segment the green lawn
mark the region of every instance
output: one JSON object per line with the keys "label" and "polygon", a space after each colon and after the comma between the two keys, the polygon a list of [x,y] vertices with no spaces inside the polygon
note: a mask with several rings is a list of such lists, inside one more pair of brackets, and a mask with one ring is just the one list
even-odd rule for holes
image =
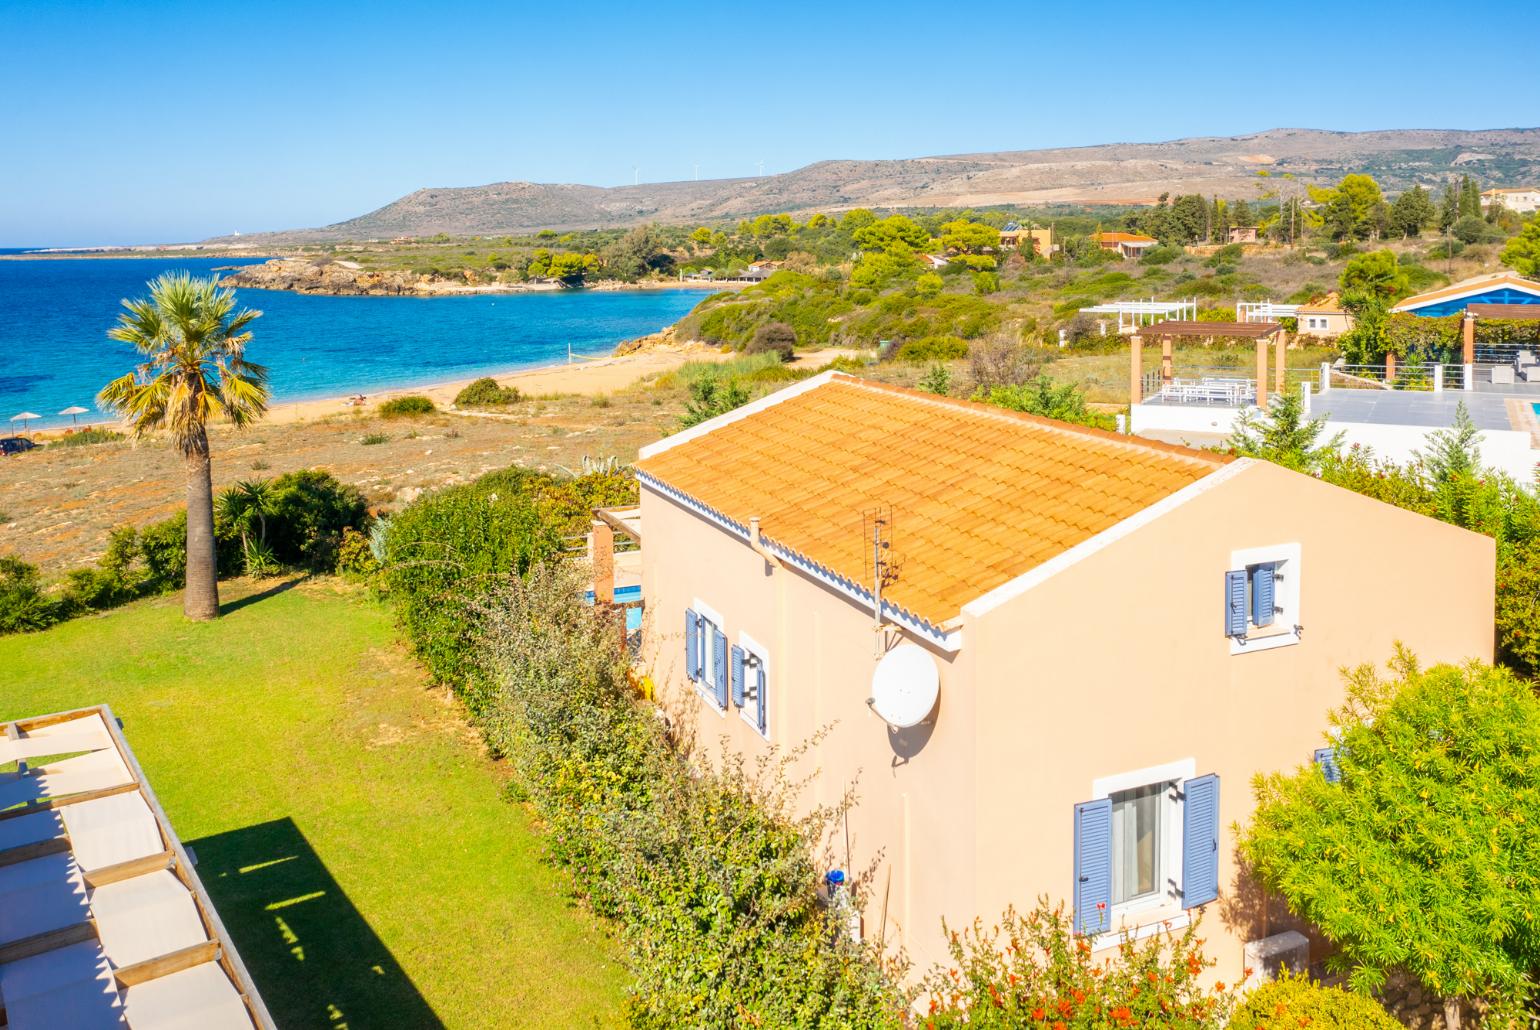
{"label": "green lawn", "polygon": [[388,613],[356,590],[324,578],[293,585],[269,581],[258,595],[226,587],[227,613],[214,624],[187,624],[176,595],[64,624],[44,633],[0,638],[0,720],[107,702],[124,723],[125,733],[184,842],[196,852],[199,871],[279,1027],[609,1026],[618,1022],[624,979],[617,948],[599,921],[570,903],[559,875],[543,863],[526,814],[499,797],[500,775],[440,690],[430,690],[398,642]]}

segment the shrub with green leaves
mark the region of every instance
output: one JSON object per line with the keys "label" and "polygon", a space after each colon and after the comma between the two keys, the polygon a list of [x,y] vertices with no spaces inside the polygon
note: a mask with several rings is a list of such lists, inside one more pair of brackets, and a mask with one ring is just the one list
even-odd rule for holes
{"label": "shrub with green leaves", "polygon": [[41,630],[59,621],[64,616],[58,604],[44,594],[40,574],[38,568],[13,556],[0,555],[0,635]]}
{"label": "shrub with green leaves", "polygon": [[614,469],[565,480],[532,470],[515,467],[486,474],[471,483],[447,487],[424,495],[392,517],[384,537],[383,581],[409,639],[436,679],[461,689],[474,712],[482,709],[470,646],[476,631],[476,613],[481,598],[511,577],[522,575],[533,565],[559,553],[587,529],[593,508],[635,502],[637,485],[627,469]]}
{"label": "shrub with green leaves", "polygon": [[406,395],[390,399],[380,404],[377,410],[379,416],[387,419],[417,417],[434,414],[437,410],[433,401],[425,395]]}
{"label": "shrub with green leaves", "polygon": [[271,481],[270,515],[265,538],[277,563],[325,572],[334,571],[343,532],[349,528],[366,529],[369,516],[367,503],[362,493],[353,485],[343,483],[324,470],[308,469],[282,474]]}
{"label": "shrub with green leaves", "polygon": [[579,599],[585,585],[579,567],[543,564],[483,595],[477,664],[493,677],[481,715],[490,742],[513,763],[520,787],[547,826],[553,856],[568,868],[598,910],[618,919],[632,977],[628,1022],[638,1028],[753,1026],[757,1027],[901,1027],[902,997],[867,951],[847,941],[818,899],[819,865],[814,847],[837,823],[841,805],[794,815],[797,788],[785,771],[801,752],[750,763],[725,757],[708,769],[697,769],[672,749],[654,712],[639,702],[626,657],[616,648],[614,626]]}
{"label": "shrub with green leaves", "polygon": [[1326,986],[1313,981],[1304,973],[1294,974],[1286,971],[1277,978],[1259,986],[1248,994],[1232,1016],[1229,1026],[1231,1030],[1403,1030],[1402,1025],[1371,997],[1352,993],[1337,986]]}
{"label": "shrub with green leaves", "polygon": [[516,387],[505,387],[500,385],[491,377],[482,377],[473,381],[458,392],[454,402],[457,407],[503,407],[519,402],[523,397]]}
{"label": "shrub with green leaves", "polygon": [[1347,973],[1351,987],[1364,992],[1383,987],[1389,972],[1403,967],[1438,996],[1488,1004],[1497,1023],[1519,1014],[1535,995],[1535,971],[1540,968],[1540,833],[1540,702],[1531,686],[1504,669],[1477,664],[1421,669],[1407,652],[1399,651],[1387,681],[1365,666],[1348,677],[1348,702],[1333,718],[1338,781],[1329,781],[1315,766],[1256,779],[1257,809],[1241,837],[1240,850],[1266,888],[1279,894],[1338,947],[1328,967]]}
{"label": "shrub with green leaves", "polygon": [[900,346],[893,355],[896,360],[914,363],[924,363],[965,359],[969,352],[969,342],[954,335],[931,335],[922,338],[909,341]]}
{"label": "shrub with green leaves", "polygon": [[989,930],[978,920],[962,932],[949,932],[950,963],[932,970],[923,982],[923,996],[928,996],[927,1030],[1016,1030],[1027,1026],[1066,1030],[1111,1030],[1123,1027],[1160,1027],[1166,1030],[1223,1030],[1234,1002],[1235,990],[1222,982],[1206,987],[1203,974],[1214,963],[1203,955],[1196,923],[1177,933],[1163,930],[1141,941],[1125,935],[1112,956],[1094,957],[1089,942],[1074,934],[1070,913],[1043,900],[1028,914],[1010,910]]}
{"label": "shrub with green leaves", "polygon": [[90,427],[66,434],[48,445],[51,447],[75,447],[120,441],[127,439],[123,433],[100,427]]}
{"label": "shrub with green leaves", "polygon": [[1090,410],[1086,403],[1084,393],[1072,383],[1057,383],[1046,375],[1039,374],[1036,378],[1019,385],[996,386],[988,390],[980,390],[975,399],[1012,410],[1105,430],[1116,429],[1116,420],[1113,415]]}

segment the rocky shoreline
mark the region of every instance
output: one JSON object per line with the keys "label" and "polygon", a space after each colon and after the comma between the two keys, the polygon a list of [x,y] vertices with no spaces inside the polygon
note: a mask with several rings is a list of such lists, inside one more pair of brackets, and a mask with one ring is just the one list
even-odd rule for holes
{"label": "rocky shoreline", "polygon": [[[574,288],[559,282],[502,283],[485,281],[469,268],[454,276],[419,273],[403,269],[368,269],[353,261],[299,257],[279,257],[260,264],[221,268],[224,285],[246,289],[280,290],[298,293],[343,296],[437,296],[534,292],[557,292]],[[663,281],[633,283],[602,281],[585,285],[580,289],[604,291],[686,288],[702,288],[690,283]]]}

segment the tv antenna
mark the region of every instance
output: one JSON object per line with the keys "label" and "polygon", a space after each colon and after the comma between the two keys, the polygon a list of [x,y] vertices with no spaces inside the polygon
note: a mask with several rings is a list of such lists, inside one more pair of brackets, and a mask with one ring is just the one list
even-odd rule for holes
{"label": "tv antenna", "polygon": [[891,505],[884,505],[862,511],[863,562],[865,574],[872,587],[874,617],[875,657],[881,659],[886,651],[882,611],[882,596],[884,588],[893,585],[898,579],[900,562],[891,550],[894,520]]}

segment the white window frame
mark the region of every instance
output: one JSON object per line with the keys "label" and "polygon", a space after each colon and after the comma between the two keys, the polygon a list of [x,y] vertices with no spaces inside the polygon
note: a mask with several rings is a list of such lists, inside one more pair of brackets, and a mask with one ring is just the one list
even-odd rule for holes
{"label": "white window frame", "polygon": [[[738,646],[744,651],[746,660],[745,683],[745,694],[748,690],[747,659],[751,656],[759,661],[764,670],[765,675],[767,700],[771,695],[772,669],[769,657],[769,650],[747,633],[740,631],[737,638]],[[770,740],[773,721],[773,711],[766,705],[766,730],[761,733],[748,705],[746,704],[739,709],[740,718],[758,735],[766,740]]]}
{"label": "white window frame", "polygon": [[1114,904],[1110,910],[1109,931],[1100,936],[1117,938],[1122,924],[1126,922],[1142,923],[1140,917],[1160,912],[1159,921],[1174,920],[1180,915],[1184,917],[1182,871],[1185,782],[1196,776],[1196,758],[1189,758],[1097,779],[1092,783],[1092,800],[1099,800],[1123,792],[1157,784],[1172,786],[1161,809],[1160,848],[1157,875],[1165,883],[1153,894],[1120,904]]}
{"label": "white window frame", "polygon": [[1250,599],[1250,578],[1248,573],[1246,613],[1248,630],[1246,636],[1229,638],[1231,655],[1254,653],[1301,643],[1303,622],[1301,612],[1302,584],[1302,546],[1295,542],[1231,551],[1229,570],[1246,570],[1255,565],[1269,563],[1279,566],[1274,588],[1276,613],[1273,625],[1252,630]]}
{"label": "white window frame", "polygon": [[[726,692],[728,699],[726,707],[717,705],[717,694],[715,681],[716,669],[711,649],[711,638],[706,627],[713,627],[726,635],[725,622],[718,611],[697,597],[693,602],[693,609],[704,624],[698,630],[697,636],[702,656],[702,676],[693,682],[700,696],[708,702],[710,709],[725,718],[731,706],[730,683]],[[729,679],[731,674],[729,654]]]}

